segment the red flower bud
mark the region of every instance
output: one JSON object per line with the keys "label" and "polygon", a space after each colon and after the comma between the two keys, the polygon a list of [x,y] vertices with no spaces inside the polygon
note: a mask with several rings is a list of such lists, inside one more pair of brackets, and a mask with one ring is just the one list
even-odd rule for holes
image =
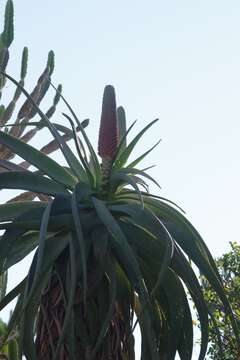
{"label": "red flower bud", "polygon": [[119,134],[117,121],[116,104],[115,91],[112,85],[107,85],[104,90],[102,106],[101,122],[100,125],[98,147],[98,154],[103,158],[107,158],[114,159],[116,153],[119,140]]}

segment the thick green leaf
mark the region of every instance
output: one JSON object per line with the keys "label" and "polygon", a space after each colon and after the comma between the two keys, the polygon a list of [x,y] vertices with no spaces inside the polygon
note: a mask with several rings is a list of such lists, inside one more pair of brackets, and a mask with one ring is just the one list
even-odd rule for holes
{"label": "thick green leaf", "polygon": [[116,267],[115,272],[116,270],[117,284],[117,300],[119,304],[121,304],[124,320],[127,326],[129,323],[129,329],[131,332],[132,324],[132,320],[130,312],[131,312],[131,305],[133,295],[133,291],[131,286],[123,270],[120,266],[119,263],[116,263]]}
{"label": "thick green leaf", "polygon": [[[63,231],[72,231],[74,224],[73,219],[71,214],[67,213],[63,213],[55,216],[51,216],[49,224],[49,232]],[[35,230],[39,231],[40,226],[41,222],[39,216],[35,216],[30,220],[16,220],[11,223],[6,223],[0,224],[0,229],[21,229],[26,231]],[[90,212],[81,215],[83,231],[87,233],[93,228],[100,225],[100,220],[95,216],[94,218],[93,211],[88,211]],[[36,209],[32,209],[34,210],[27,212],[31,218],[31,212]],[[0,245],[2,240],[0,237]],[[43,210],[42,208],[38,210]],[[42,214],[42,212],[38,214]]]}
{"label": "thick green leaf", "polygon": [[90,359],[94,360],[96,356],[98,350],[102,343],[113,314],[114,307],[116,298],[116,277],[114,265],[110,259],[111,258],[107,258],[106,261],[106,272],[108,276],[109,280],[109,302],[108,300],[109,306],[108,311],[105,319],[103,323],[100,331],[95,345],[91,355]]}
{"label": "thick green leaf", "polygon": [[40,152],[33,147],[10,135],[1,131],[0,132],[0,143],[9,148],[10,150],[30,163],[54,180],[58,182],[71,189],[74,187],[78,180],[70,174],[65,168],[61,166],[56,162],[41,152]]}
{"label": "thick green leaf", "polygon": [[158,119],[156,119],[151,122],[141,131],[138,134],[130,143],[123,152],[119,154],[119,155],[116,159],[115,163],[114,168],[116,167],[117,169],[122,168],[127,161],[135,146],[140,139],[144,134]]}
{"label": "thick green leaf", "polygon": [[144,207],[144,205],[141,192],[138,187],[137,184],[132,177],[126,174],[119,172],[118,172],[111,176],[111,186],[113,187],[112,191],[115,192],[119,185],[122,185],[122,183],[125,185],[131,185],[135,190],[139,197],[139,202],[140,202],[142,207]]}
{"label": "thick green leaf", "polygon": [[21,66],[21,71],[20,76],[22,80],[26,77],[27,72],[28,58],[28,48],[26,47],[25,46],[22,53]]}
{"label": "thick green leaf", "polygon": [[[33,292],[36,287],[38,282],[42,275],[44,267],[46,267],[46,262],[52,250],[49,242],[49,238],[53,240],[53,237],[49,237],[48,230],[50,223],[50,218],[51,214],[56,215],[63,210],[66,210],[66,206],[68,208],[67,202],[70,202],[69,197],[68,197],[61,194],[56,196],[56,197],[45,209],[42,216],[41,220],[41,224],[39,232],[39,246],[36,254],[35,255],[36,261],[36,265],[35,265],[33,278],[28,286],[31,286],[31,290],[27,297],[31,297]],[[58,244],[55,250],[59,255],[62,250],[66,245],[66,240],[62,240],[59,242],[63,243],[63,248]],[[54,252],[52,253],[53,259],[49,259],[53,262],[56,258],[56,253]],[[61,232],[55,235],[57,236],[61,236]],[[64,234],[62,231],[63,239],[65,238]]]}
{"label": "thick green leaf", "polygon": [[[133,168],[130,168],[128,167],[126,168],[122,168],[118,171],[115,173],[133,174],[142,176],[150,180],[151,181],[157,186],[161,189],[161,188],[157,181],[143,171]],[[114,175],[114,172],[113,173]]]}
{"label": "thick green leaf", "polygon": [[[180,280],[173,271],[169,269],[166,274],[164,278],[162,283],[162,287],[166,295],[168,303],[169,308],[170,322],[170,345],[169,360],[174,360],[176,355],[177,350],[182,336],[184,325],[184,315],[186,303],[186,295],[183,287]],[[185,360],[191,360],[191,356],[189,353],[190,357],[185,356]],[[191,327],[192,329],[192,322]]]}
{"label": "thick green leaf", "polygon": [[[172,262],[172,266],[175,272],[180,276],[184,283],[187,287],[195,305],[198,313],[200,322],[201,330],[201,347],[199,356],[199,360],[204,360],[206,354],[208,343],[208,311],[203,295],[202,290],[200,286],[197,278],[189,263],[179,248],[176,248]],[[186,348],[186,343],[187,339],[183,339],[184,343]],[[180,344],[178,348],[181,348]],[[188,333],[190,331],[188,328]]]}
{"label": "thick green leaf", "polygon": [[129,168],[133,168],[147,156],[160,142],[161,140],[158,141],[158,142],[147,151],[140,156],[128,165]]}
{"label": "thick green leaf", "polygon": [[70,320],[71,320],[74,303],[76,287],[77,283],[76,268],[77,267],[76,260],[76,256],[75,249],[73,244],[73,240],[72,238],[69,245],[70,249],[70,256],[69,260],[70,264],[70,274],[71,278],[69,296],[67,305],[63,324],[58,342],[56,349],[54,353],[53,360],[55,360],[59,359],[59,356],[61,348],[68,326]]}
{"label": "thick green leaf", "polygon": [[86,302],[87,284],[87,261],[86,256],[85,241],[82,229],[81,222],[81,218],[79,213],[78,204],[77,192],[77,188],[76,186],[72,195],[72,200],[71,204],[75,230],[76,232],[79,248],[82,268],[83,278],[83,294],[84,306],[86,306]]}
{"label": "thick green leaf", "polygon": [[[72,108],[63,95],[60,93],[59,95],[71,113],[76,122],[89,150],[93,163],[93,165],[95,172],[96,184],[98,184],[100,179],[101,170],[99,162],[96,154],[89,140],[83,127]],[[57,92],[57,89],[51,84],[54,88]]]}
{"label": "thick green leaf", "polygon": [[[174,202],[164,197],[153,194],[149,192],[146,192],[142,191],[142,193],[144,196],[144,198],[150,197],[148,198],[158,199],[171,205],[172,205],[185,215],[185,211],[178,205]],[[136,198],[135,194],[132,190],[124,189],[124,191],[123,191],[117,195],[117,198],[123,198],[129,199],[130,202],[132,202],[132,200],[136,200]]]}
{"label": "thick green leaf", "polygon": [[[0,230],[4,229],[8,230],[15,229],[21,229],[27,231],[35,230],[39,231],[40,226],[41,222],[41,219],[37,218],[33,218],[32,220],[16,220],[13,222],[0,224]],[[54,231],[67,230],[71,230],[71,229],[73,225],[72,216],[69,214],[62,214],[64,215],[52,216],[51,217],[49,224],[49,231],[56,232]],[[91,224],[89,224],[90,220],[89,217],[85,217],[87,222],[86,227],[87,229],[91,228]],[[95,220],[94,224],[98,222],[96,221]],[[0,241],[1,243],[1,239],[0,237]],[[30,214],[30,212],[27,213]]]}
{"label": "thick green leaf", "polygon": [[[26,256],[38,245],[39,240],[39,236],[40,220],[37,227],[37,231],[33,231],[25,229],[20,227],[20,228],[16,226],[17,222],[15,224],[16,227],[5,232],[0,241],[0,256],[1,272],[6,270],[20,261]],[[32,215],[31,212],[26,212],[22,217],[22,219],[30,217]],[[49,238],[56,234],[56,229],[55,231],[49,232],[46,237]],[[59,225],[57,230],[60,230]]]}
{"label": "thick green leaf", "polygon": [[[110,234],[111,245],[116,256],[123,267],[133,286],[139,294],[140,302],[144,305],[148,303],[148,295],[147,290],[143,281],[141,272],[136,258],[127,240],[118,223],[114,218],[105,205],[104,202],[93,197],[92,198],[93,204],[96,210],[97,215],[106,227]],[[144,331],[144,336],[146,336],[146,340],[148,345],[148,349],[151,360],[157,360],[157,350],[154,341],[154,337],[148,312],[148,308],[146,306],[146,310],[141,314],[141,321],[143,325]]]}
{"label": "thick green leaf", "polygon": [[14,21],[13,23],[14,11],[13,2],[12,0],[8,0],[6,4],[5,11],[4,32],[1,35],[1,41],[6,47],[10,47],[14,37]]}
{"label": "thick green leaf", "polygon": [[[152,281],[152,288],[157,280],[160,268],[161,269],[165,247],[163,242],[159,241],[150,234],[154,231],[154,229],[145,233],[143,229],[145,227],[144,220],[144,216],[141,223],[142,227],[135,227],[136,221],[132,225],[125,222],[122,222],[121,226],[129,239],[131,239],[131,243],[138,255],[138,256],[142,258],[144,263],[149,265],[148,275],[149,271],[154,277]],[[186,259],[179,254],[177,258],[176,249],[173,255],[173,263],[170,265],[183,280],[185,284],[188,288],[192,296],[199,314],[203,337],[202,342],[201,359],[204,359],[207,344],[208,322],[207,310],[204,301],[200,286],[192,269]],[[189,336],[187,350],[190,355],[191,343]],[[164,275],[160,284],[167,282]],[[187,360],[190,357],[186,357]]]}
{"label": "thick green leaf", "polygon": [[131,222],[136,226],[143,229],[148,233],[153,235],[156,239],[163,242],[165,250],[164,251],[164,255],[161,266],[159,270],[159,277],[154,289],[158,289],[157,288],[164,277],[164,275],[170,262],[171,258],[173,254],[173,242],[171,236],[165,227],[157,217],[151,212],[147,209],[143,209],[139,207],[139,205],[134,204],[128,205],[119,205],[109,207],[112,211],[116,211],[130,216]]}
{"label": "thick green leaf", "polygon": [[54,264],[54,262],[63,251],[69,244],[71,240],[71,234],[63,232],[55,235],[46,239],[45,246],[45,255],[42,262],[41,268],[36,279],[34,277],[36,271],[37,257],[38,255],[36,251],[33,259],[30,271],[28,277],[27,291],[25,299],[25,307],[29,307],[34,298],[34,294],[37,288],[39,283],[46,277],[46,275],[51,269]]}
{"label": "thick green leaf", "polygon": [[24,202],[9,203],[0,205],[0,222],[6,221],[10,221],[17,217],[19,215],[29,210],[37,208],[44,208],[47,206],[47,202],[34,201],[22,201]]}
{"label": "thick green leaf", "polygon": [[[162,358],[166,357],[170,352],[171,347],[170,328],[170,323],[169,308],[166,295],[161,284],[160,284],[151,301],[151,306],[149,307],[150,311],[152,324],[156,335],[156,341],[158,349],[159,357]],[[139,259],[145,282],[149,292],[151,292],[155,285],[157,279],[156,274],[151,272],[151,267],[149,267],[140,259]]]}
{"label": "thick green leaf", "polygon": [[38,281],[39,275],[41,272],[42,264],[44,260],[45,252],[45,246],[47,238],[47,234],[50,216],[51,212],[54,202],[57,198],[56,197],[53,201],[49,202],[48,206],[45,208],[41,219],[41,224],[39,232],[39,238],[37,256],[37,261],[36,266],[33,283],[33,289],[35,286],[36,281]]}
{"label": "thick green leaf", "polygon": [[[9,246],[8,249],[8,253],[7,253],[3,268],[3,271],[9,268],[19,262],[33,250],[35,249],[38,244],[39,234],[39,233],[35,231],[26,233],[22,235],[17,233],[12,239],[10,248]],[[9,238],[10,240],[9,233],[6,240],[6,244],[8,241],[8,247],[9,245]]]}
{"label": "thick green leaf", "polygon": [[42,176],[26,171],[13,171],[1,173],[0,180],[0,189],[13,189],[26,190],[49,195],[55,195],[59,193],[67,193],[65,187],[54,181]]}
{"label": "thick green leaf", "polygon": [[[91,171],[90,172],[90,167],[85,156],[84,157],[85,152],[83,147],[80,142],[76,129],[72,120],[67,114],[63,113],[62,113],[69,121],[71,125],[73,132],[73,138],[78,155],[84,168],[86,172],[86,176],[87,176],[90,183],[93,187],[95,185],[94,182],[94,177]],[[93,169],[94,167],[94,161],[93,163]]]}
{"label": "thick green leaf", "polygon": [[8,276],[8,272],[6,271],[7,272],[3,272],[0,276],[0,303],[4,297],[5,297],[7,288]]}
{"label": "thick green leaf", "polygon": [[[180,340],[178,346],[178,353],[180,357],[181,360],[190,360],[192,359],[193,345],[193,323],[191,313],[187,299],[185,299],[184,317],[183,322],[183,327]],[[204,357],[205,359],[205,354]]]}
{"label": "thick green leaf", "polygon": [[208,280],[211,285],[217,293],[225,307],[225,311],[229,314],[235,335],[240,342],[240,331],[235,319],[229,302],[226,296],[218,270],[209,250],[199,234],[187,219],[178,211],[164,202],[154,199],[145,198],[145,203],[152,208],[154,212],[158,213],[157,217],[160,217],[176,241],[190,258],[198,267],[201,272]]}
{"label": "thick green leaf", "polygon": [[[135,184],[138,184],[142,186],[146,192],[149,191],[149,187],[147,183],[141,178],[137,176],[131,175],[132,179],[137,183]],[[121,192],[121,191],[122,190],[118,191]],[[142,195],[142,190],[141,193]]]}
{"label": "thick green leaf", "polygon": [[96,259],[100,261],[104,261],[104,259],[107,253],[109,240],[109,234],[106,232],[104,227],[102,226],[101,226],[94,228],[91,232],[92,242],[93,248],[93,252]]}
{"label": "thick green leaf", "polygon": [[[5,271],[10,266],[14,265],[17,261],[21,260],[22,256],[28,254],[36,244],[35,242],[36,240],[32,232],[28,238],[22,239],[20,238],[27,232],[29,235],[28,228],[23,228],[16,226],[15,220],[10,224],[14,226],[7,230],[3,235],[0,240],[0,271]],[[16,216],[16,221],[24,221],[30,219],[30,220],[41,217],[42,212],[44,208],[34,208],[22,213],[17,217]]]}
{"label": "thick green leaf", "polygon": [[196,262],[196,265],[200,268],[198,261],[204,260],[208,263],[208,267],[214,271],[214,276],[218,278],[218,283],[222,284],[221,283],[221,279],[219,275],[214,261],[206,245],[199,234],[196,230],[186,218],[183,214],[181,214],[178,210],[164,202],[156,199],[152,199],[148,197],[144,197],[145,204],[154,211],[156,215],[162,219],[166,225],[166,226],[173,235],[175,239],[186,253],[190,256],[192,260]]}
{"label": "thick green leaf", "polygon": [[125,133],[120,140],[117,150],[116,156],[115,157],[115,161],[113,167],[114,168],[118,167],[117,166],[118,160],[120,156],[121,153],[126,149],[125,144],[126,146],[127,136],[135,124],[136,124],[137,120],[135,120]]}
{"label": "thick green leaf", "polygon": [[[35,343],[35,322],[38,311],[40,301],[41,297],[42,291],[46,285],[48,280],[49,274],[44,274],[39,280],[32,297],[30,299],[26,296],[29,295],[26,293],[25,301],[24,305],[23,318],[20,329],[20,334],[22,335],[22,339],[19,340],[22,341],[22,346],[24,354],[27,360],[37,360],[36,348]],[[28,287],[28,283],[26,287]]]}
{"label": "thick green leaf", "polygon": [[125,135],[126,133],[126,117],[124,108],[120,106],[120,107],[117,108],[117,120],[119,132],[119,140],[121,141],[123,138],[122,149],[122,150],[125,149],[127,144]]}
{"label": "thick green leaf", "polygon": [[0,311],[19,295],[23,290],[26,284],[26,279],[28,278],[24,278],[24,280],[23,280],[7,294],[6,295],[1,301],[0,304]]}
{"label": "thick green leaf", "polygon": [[11,251],[12,245],[19,237],[24,234],[25,230],[17,229],[12,229],[6,233],[1,237],[0,246],[0,251],[1,249],[0,256],[0,274],[7,270],[6,264],[8,261],[8,256]]}
{"label": "thick green leaf", "polygon": [[62,152],[64,156],[70,167],[79,180],[82,180],[82,175],[83,177],[84,170],[80,163],[75,156],[66,143],[64,142],[56,129],[46,116],[40,109],[31,96],[16,80],[9,75],[5,73],[4,72],[4,76],[5,76],[19,88],[20,88],[23,93],[29,101],[30,103],[46,124],[55,139],[58,143],[59,144],[59,148]]}

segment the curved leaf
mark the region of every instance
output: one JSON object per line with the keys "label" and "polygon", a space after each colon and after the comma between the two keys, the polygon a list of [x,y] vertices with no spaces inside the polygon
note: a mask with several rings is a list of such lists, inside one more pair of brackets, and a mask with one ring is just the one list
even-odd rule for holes
{"label": "curved leaf", "polygon": [[162,141],[160,140],[148,150],[132,162],[128,165],[129,168],[133,168],[147,156],[157,145],[160,145],[158,144]]}
{"label": "curved leaf", "polygon": [[0,311],[6,306],[20,294],[23,290],[26,284],[26,278],[27,280],[26,276],[22,281],[7,294],[6,295],[1,301],[0,304]]}
{"label": "curved leaf", "polygon": [[95,358],[100,346],[103,341],[105,335],[113,314],[114,306],[116,298],[116,277],[114,265],[110,259],[109,258],[106,264],[106,272],[109,278],[109,308],[105,319],[103,323],[100,331],[95,345],[91,355],[90,354],[90,359],[94,359]]}
{"label": "curved leaf", "polygon": [[74,173],[79,179],[80,180],[82,180],[82,175],[84,171],[83,167],[81,165],[71,150],[68,146],[62,139],[58,132],[51,122],[49,120],[47,116],[43,113],[29,93],[13,78],[9,75],[5,73],[3,74],[20,89],[29,101],[35,111],[39,114],[41,118],[46,124],[55,139],[58,143],[59,144],[59,148],[62,152],[64,156],[70,167]]}
{"label": "curved leaf", "polygon": [[63,325],[61,331],[60,336],[58,340],[57,346],[53,356],[53,360],[55,360],[59,359],[60,350],[61,350],[62,343],[66,334],[68,324],[71,319],[72,309],[73,311],[74,300],[77,282],[76,269],[77,265],[76,264],[76,256],[75,249],[73,243],[73,239],[71,239],[70,242],[70,255],[69,259],[70,265],[70,277],[71,275],[70,291],[64,319]]}
{"label": "curved leaf", "polygon": [[127,144],[125,135],[126,133],[126,116],[124,108],[121,106],[117,108],[117,120],[119,132],[119,140],[121,141],[123,139],[122,149],[125,149]]}
{"label": "curved leaf", "polygon": [[113,188],[113,192],[117,191],[115,189],[122,183],[131,185],[136,191],[137,195],[138,193],[140,203],[141,203],[142,208],[144,207],[144,203],[143,201],[141,192],[138,187],[137,184],[134,179],[130,176],[126,174],[119,172],[118,172],[111,177],[111,185]]}
{"label": "curved leaf", "polygon": [[0,131],[0,143],[9,148],[10,150],[30,163],[54,180],[66,186],[71,189],[72,189],[77,182],[76,178],[71,175],[67,170],[49,157],[35,149],[35,148],[8,134]]}
{"label": "curved leaf", "polygon": [[123,151],[117,156],[114,168],[116,167],[118,169],[122,167],[127,161],[132,151],[137,143],[144,134],[158,119],[156,119],[151,122],[142,130],[138,133],[138,134],[130,143],[125,149],[124,151]]}
{"label": "curved leaf", "polygon": [[86,306],[86,302],[87,284],[87,279],[86,252],[85,248],[84,237],[81,224],[81,219],[79,213],[78,205],[77,200],[77,192],[76,194],[77,186],[74,191],[72,196],[72,200],[71,204],[75,230],[76,232],[78,242],[80,253],[81,261],[83,276],[83,292],[84,306]]}
{"label": "curved leaf", "polygon": [[6,221],[10,221],[17,217],[19,215],[29,210],[37,208],[45,208],[47,204],[47,202],[33,201],[35,202],[30,201],[26,201],[20,202],[21,201],[14,203],[1,204],[0,207],[0,222]]}
{"label": "curved leaf", "polygon": [[[115,253],[117,257],[119,257],[121,263],[126,273],[131,280],[132,284],[138,293],[140,298],[140,302],[144,305],[148,303],[148,293],[143,281],[141,272],[136,258],[127,240],[118,223],[114,218],[105,205],[104,202],[93,197],[92,198],[93,204],[96,210],[97,215],[106,227],[111,235],[110,240]],[[154,342],[154,337],[149,316],[147,306],[146,309],[141,315],[141,321],[144,327],[144,332],[148,346],[149,353],[152,360],[158,360],[156,346]]]}
{"label": "curved leaf", "polygon": [[[119,174],[117,173],[132,174],[139,175],[144,177],[148,179],[153,182],[156,186],[161,189],[161,188],[157,181],[143,171],[133,168],[130,168],[128,167],[126,168],[122,168],[116,173]],[[114,175],[114,172],[113,173]]]}
{"label": "curved leaf", "polygon": [[59,193],[67,193],[65,187],[54,181],[42,176],[26,171],[12,171],[10,172],[5,172],[1,174],[0,179],[0,189],[13,189],[26,190],[49,195],[55,195]]}

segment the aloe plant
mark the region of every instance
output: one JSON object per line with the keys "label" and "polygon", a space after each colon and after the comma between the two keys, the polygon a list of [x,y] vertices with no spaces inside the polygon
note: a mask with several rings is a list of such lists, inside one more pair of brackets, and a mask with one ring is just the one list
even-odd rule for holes
{"label": "aloe plant", "polygon": [[[4,272],[21,260],[34,249],[36,249],[28,274],[25,279],[6,295],[0,303],[0,309],[17,296],[18,300],[11,318],[5,339],[17,325],[20,336],[20,354],[24,354],[27,360],[42,359],[134,359],[134,329],[139,323],[141,334],[141,360],[175,359],[177,352],[182,360],[191,360],[193,347],[193,331],[192,318],[188,300],[188,292],[192,298],[199,316],[202,337],[199,358],[205,359],[208,341],[209,310],[205,302],[199,282],[189,260],[194,263],[218,295],[230,320],[235,335],[239,342],[239,331],[214,261],[205,243],[197,231],[187,219],[181,209],[171,201],[149,192],[147,181],[157,182],[146,171],[139,168],[139,163],[148,154],[150,149],[129,163],[129,156],[146,131],[156,124],[157,119],[148,124],[128,143],[127,139],[134,123],[126,130],[125,113],[122,107],[117,108],[113,86],[107,86],[104,92],[98,151],[101,159],[96,154],[82,126],[71,107],[63,97],[70,113],[64,115],[69,121],[73,131],[77,157],[60,135],[56,125],[51,122],[23,87],[9,75],[5,74],[25,95],[53,136],[66,160],[68,166],[64,167],[33,147],[7,133],[0,132],[0,143],[35,167],[38,171],[13,171],[0,176],[0,187],[4,189],[19,189],[47,195],[49,201],[25,201],[0,205],[0,229],[5,231],[0,240],[0,273]],[[81,139],[76,136],[76,126],[80,127]]]}

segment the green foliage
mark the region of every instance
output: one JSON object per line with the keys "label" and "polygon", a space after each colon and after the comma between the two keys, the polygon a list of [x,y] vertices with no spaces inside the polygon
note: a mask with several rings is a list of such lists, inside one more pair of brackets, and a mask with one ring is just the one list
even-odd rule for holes
{"label": "green foliage", "polygon": [[[26,279],[8,294],[0,303],[0,310],[14,297],[19,297],[8,327],[6,337],[18,325],[20,334],[20,351],[28,360],[43,359],[59,359],[60,353],[69,358],[97,359],[116,358],[134,359],[134,344],[133,333],[135,326],[133,314],[136,314],[142,336],[141,352],[142,360],[174,359],[177,352],[182,360],[192,359],[193,339],[193,325],[186,292],[187,288],[193,300],[199,315],[202,338],[199,360],[205,359],[208,342],[208,309],[202,293],[201,287],[188,259],[194,262],[221,300],[223,309],[228,314],[234,336],[239,340],[239,328],[226,295],[214,261],[202,238],[177,206],[170,201],[145,191],[148,187],[146,180],[156,182],[143,170],[134,168],[148,153],[137,158],[129,165],[128,160],[133,150],[148,129],[155,124],[156,119],[148,125],[127,144],[127,132],[122,128],[115,158],[111,159],[107,182],[105,182],[102,166],[85,132],[84,128],[65,99],[70,115],[65,115],[71,124],[77,156],[58,133],[59,125],[53,124],[41,110],[33,97],[14,79],[6,75],[25,95],[30,106],[41,118],[40,125],[48,128],[68,164],[65,168],[30,146],[0,131],[0,144],[20,155],[23,159],[36,168],[37,172],[19,172],[1,179],[0,187],[24,189],[51,196],[45,201],[22,202],[17,204],[0,205],[0,229],[6,230],[0,241],[0,272],[6,271],[36,247],[35,254]],[[76,135],[76,127],[80,129],[81,139]],[[118,109],[110,105],[111,113]]]}
{"label": "green foliage", "polygon": [[[208,352],[209,358],[214,359],[235,360],[240,358],[240,354],[239,343],[234,335],[229,317],[225,313],[222,304],[217,294],[215,293],[206,280],[202,280],[202,285],[205,299],[211,312],[214,317],[219,333],[220,334],[216,334],[215,327],[211,322],[209,332],[209,338],[210,344]],[[240,245],[234,242],[230,242],[231,247],[231,251],[223,255],[216,260],[217,267],[222,279],[225,292],[231,304],[235,319],[240,327]],[[217,335],[219,335],[221,339],[220,345]]]}
{"label": "green foliage", "polygon": [[14,36],[14,25],[13,21],[14,13],[13,3],[12,0],[8,0],[6,4],[5,11],[4,29],[0,37],[0,48],[4,47],[9,48],[13,40]]}
{"label": "green foliage", "polygon": [[21,67],[21,71],[20,75],[22,82],[26,76],[27,72],[28,55],[28,48],[26,47],[24,47],[22,57]]}
{"label": "green foliage", "polygon": [[[18,349],[18,335],[16,331],[14,329],[11,334],[7,335],[8,333],[8,324],[4,323],[0,318],[0,343],[3,338],[5,338],[4,344],[1,345],[0,358],[2,358],[12,360],[20,360]],[[5,298],[6,294],[7,280],[7,272],[3,272],[1,276],[0,277],[0,301],[1,301]]]}

